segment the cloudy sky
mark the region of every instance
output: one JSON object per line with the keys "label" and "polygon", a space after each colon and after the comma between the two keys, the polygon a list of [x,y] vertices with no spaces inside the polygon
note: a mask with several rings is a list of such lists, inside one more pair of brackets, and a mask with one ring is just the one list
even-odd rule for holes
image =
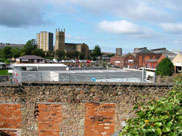
{"label": "cloudy sky", "polygon": [[164,47],[170,50],[182,50],[182,0],[111,0],[0,0],[0,42],[11,43],[24,43],[30,39],[36,38],[36,33],[43,31],[47,31],[55,33],[56,28],[66,28],[66,42],[82,43],[83,42],[87,43],[91,49],[97,44],[101,47],[102,51],[109,52],[115,52],[115,48],[123,48],[124,52],[132,52],[134,47],[142,47],[146,46],[150,49]]}

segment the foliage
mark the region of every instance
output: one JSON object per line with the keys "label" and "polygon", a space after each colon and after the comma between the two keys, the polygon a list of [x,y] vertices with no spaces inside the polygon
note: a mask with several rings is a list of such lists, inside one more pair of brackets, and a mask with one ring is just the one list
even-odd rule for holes
{"label": "foliage", "polygon": [[46,55],[46,57],[52,57],[53,55],[53,53],[52,52],[48,52],[47,54],[41,49],[37,48],[37,46],[35,40],[36,39],[34,39],[27,41],[27,42],[24,47],[13,47],[7,46],[1,49],[0,50],[0,57],[3,61],[1,62],[4,62],[13,57],[15,58],[25,55],[35,55],[43,57],[45,57],[45,53]]}
{"label": "foliage", "polygon": [[42,56],[40,57],[45,57],[45,53],[42,49],[36,48],[33,50],[32,50],[31,54],[33,55]]}
{"label": "foliage", "polygon": [[77,51],[72,51],[74,52],[69,52],[65,53],[66,58],[69,59],[85,59],[85,58],[84,54]]}
{"label": "foliage", "polygon": [[12,47],[11,52],[11,56],[15,58],[20,57],[21,52],[21,48],[19,47]]}
{"label": "foliage", "polygon": [[101,47],[100,49],[99,45],[96,45],[94,49],[91,54],[91,57],[94,59],[96,59],[96,57],[101,56]]}
{"label": "foliage", "polygon": [[112,57],[116,55],[114,53],[112,54],[107,55],[108,57]]}
{"label": "foliage", "polygon": [[0,61],[3,62],[7,62],[8,60],[9,59],[13,57],[16,58],[20,56],[29,55],[35,55],[51,59],[55,58],[54,57],[55,54],[59,59],[65,59],[65,57],[68,59],[85,59],[85,58],[84,54],[83,54],[79,52],[78,51],[65,53],[66,52],[62,51],[57,50],[54,55],[54,52],[52,51],[48,51],[46,52],[41,49],[37,48],[37,46],[35,40],[36,39],[34,39],[27,41],[27,42],[24,47],[13,47],[7,46],[1,49],[0,50],[0,59],[4,61]]}
{"label": "foliage", "polygon": [[171,62],[169,58],[164,58],[158,65],[156,71],[157,75],[164,76],[171,76],[174,72],[174,66],[172,62]]}
{"label": "foliage", "polygon": [[81,60],[85,59],[85,56],[82,52],[81,54],[80,52],[79,57]]}
{"label": "foliage", "polygon": [[0,75],[8,75],[8,70],[0,70]]}
{"label": "foliage", "polygon": [[32,52],[35,48],[36,50],[36,46],[35,42],[36,44],[35,39],[33,39],[28,41],[27,42],[23,48],[22,53],[21,51],[21,56],[26,55],[32,55]]}
{"label": "foliage", "polygon": [[53,59],[54,57],[54,52],[52,51],[49,51],[45,52],[45,57],[48,59]]}
{"label": "foliage", "polygon": [[171,91],[164,97],[156,101],[152,101],[145,105],[143,104],[139,104],[134,107],[136,111],[136,117],[127,121],[127,124],[122,131],[119,136],[181,136],[182,134],[182,91],[181,82],[174,87],[172,91]]}
{"label": "foliage", "polygon": [[55,55],[56,53],[56,56],[60,59],[64,59],[66,54],[65,53],[64,51],[56,50]]}
{"label": "foliage", "polygon": [[174,79],[172,79],[174,83],[179,84],[177,83],[182,83],[182,73],[177,73],[179,74],[175,74],[171,77]]}
{"label": "foliage", "polygon": [[12,47],[8,46],[7,46],[3,48],[2,47],[1,53],[1,57],[7,59],[12,57],[11,52]]}
{"label": "foliage", "polygon": [[10,64],[10,60],[8,59],[0,58],[0,62],[3,62],[7,64]]}

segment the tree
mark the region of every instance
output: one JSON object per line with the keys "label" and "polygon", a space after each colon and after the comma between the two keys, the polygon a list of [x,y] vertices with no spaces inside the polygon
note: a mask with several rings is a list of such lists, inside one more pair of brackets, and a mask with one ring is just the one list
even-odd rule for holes
{"label": "tree", "polygon": [[164,58],[158,65],[156,71],[157,75],[164,76],[171,76],[174,72],[174,66],[170,59],[168,58]]}
{"label": "tree", "polygon": [[21,55],[32,55],[32,52],[35,48],[36,50],[36,44],[35,39],[34,39],[27,41],[27,42],[23,48],[22,51]]}
{"label": "tree", "polygon": [[65,52],[64,51],[56,50],[56,53],[55,53],[58,58],[60,59],[64,59],[65,57]]}
{"label": "tree", "polygon": [[33,55],[42,56],[40,57],[45,57],[45,53],[42,49],[36,48],[33,50],[32,50],[31,54]]}
{"label": "tree", "polygon": [[101,56],[101,50],[99,46],[100,45],[96,45],[94,49],[91,54],[91,56],[94,60],[95,59],[99,56]]}
{"label": "tree", "polygon": [[13,47],[11,50],[12,57],[16,58],[20,56],[21,54],[21,48],[19,47]]}
{"label": "tree", "polygon": [[52,58],[50,59],[54,58],[54,52],[52,51],[49,51],[45,52],[45,54],[46,58],[50,58],[48,59]]}
{"label": "tree", "polygon": [[72,52],[68,52],[67,51],[66,56],[68,59],[73,59],[74,57],[74,53]]}
{"label": "tree", "polygon": [[11,52],[11,48],[13,47],[7,46],[3,48],[1,52],[2,54],[2,58],[7,59],[12,57]]}
{"label": "tree", "polygon": [[81,60],[85,59],[85,55],[82,53],[80,53],[80,56],[79,56]]}

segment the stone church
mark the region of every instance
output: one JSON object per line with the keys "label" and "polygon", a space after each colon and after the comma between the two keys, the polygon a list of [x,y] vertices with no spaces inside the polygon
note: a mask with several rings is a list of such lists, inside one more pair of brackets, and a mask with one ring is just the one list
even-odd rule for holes
{"label": "stone church", "polygon": [[83,43],[65,43],[65,29],[63,30],[61,29],[60,31],[59,27],[57,30],[56,28],[56,39],[55,46],[54,50],[56,51],[57,50],[63,51],[67,53],[69,52],[73,52],[77,51],[81,53],[85,56],[85,59],[88,59],[89,55],[88,52],[89,54],[89,48],[87,44]]}

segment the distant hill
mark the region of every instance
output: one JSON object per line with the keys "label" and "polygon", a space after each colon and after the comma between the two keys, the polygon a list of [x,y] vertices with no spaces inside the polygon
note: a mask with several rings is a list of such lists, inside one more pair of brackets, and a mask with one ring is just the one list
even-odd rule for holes
{"label": "distant hill", "polygon": [[3,47],[9,46],[13,47],[20,46],[20,47],[26,45],[24,44],[20,44],[8,43],[0,43],[0,48],[5,48]]}

